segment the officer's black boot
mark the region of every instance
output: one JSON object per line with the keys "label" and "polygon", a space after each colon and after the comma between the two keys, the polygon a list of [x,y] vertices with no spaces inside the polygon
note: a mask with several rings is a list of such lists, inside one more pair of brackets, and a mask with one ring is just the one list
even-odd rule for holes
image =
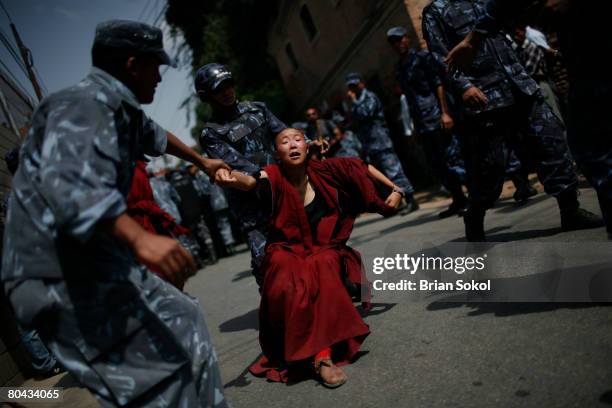
{"label": "officer's black boot", "polygon": [[459,185],[459,189],[451,192],[453,198],[453,202],[451,204],[447,209],[439,213],[438,215],[440,219],[443,219],[454,215],[463,216],[467,210],[468,205],[468,201]]}
{"label": "officer's black boot", "polygon": [[602,218],[588,211],[581,208],[577,198],[578,193],[577,190],[572,190],[568,191],[565,191],[557,197],[561,218],[561,226],[564,231],[568,231],[595,228],[603,226],[604,222]]}
{"label": "officer's black boot", "polygon": [[463,216],[465,226],[466,240],[472,242],[482,242],[486,241],[484,230],[484,221],[485,211],[479,208],[472,206],[470,206]]}
{"label": "officer's black boot", "polygon": [[406,194],[405,198],[400,205],[398,209],[399,214],[403,216],[415,211],[419,209],[419,205],[412,194]]}
{"label": "officer's black boot", "polygon": [[531,186],[527,177],[519,174],[511,175],[511,180],[515,186],[516,190],[513,196],[514,200],[522,203],[526,201],[531,197],[537,195],[537,190]]}

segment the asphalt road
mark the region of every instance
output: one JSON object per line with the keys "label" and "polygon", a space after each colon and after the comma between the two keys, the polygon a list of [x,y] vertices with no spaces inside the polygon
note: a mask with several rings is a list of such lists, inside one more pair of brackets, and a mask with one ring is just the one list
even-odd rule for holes
{"label": "asphalt road", "polygon": [[[246,368],[259,356],[257,309],[259,300],[258,288],[249,271],[249,254],[243,251],[201,271],[187,283],[186,290],[200,300],[220,362],[226,395],[235,408],[250,407],[316,408],[329,407],[585,407],[612,406],[612,303],[543,302],[533,303],[488,302],[447,293],[425,293],[409,296],[404,293],[374,293],[374,309],[365,318],[371,329],[358,360],[344,368],[350,380],[337,390],[328,390],[311,379],[290,386],[250,376]],[[489,212],[486,223],[490,269],[494,282],[510,283],[513,296],[543,294],[533,288],[555,286],[560,294],[575,293],[588,282],[589,295],[611,287],[612,270],[589,267],[612,257],[612,241],[608,241],[603,228],[565,233],[560,230],[558,210],[554,199],[541,194],[519,208],[506,198]],[[462,247],[463,224],[460,218],[439,220],[436,215],[448,202],[439,201],[422,204],[422,209],[410,215],[385,219],[376,215],[366,215],[358,219],[350,244],[362,252],[370,280],[378,277],[371,273],[371,257],[388,256],[401,252],[415,255]],[[62,403],[26,405],[34,407],[94,407],[98,405],[90,394],[66,374],[41,381],[29,380],[24,386],[36,387],[65,386],[65,397]],[[585,188],[580,198],[585,208],[599,213],[594,192]],[[507,185],[501,197],[511,197],[512,189]],[[394,278],[411,277],[401,273]]]}
{"label": "asphalt road", "polygon": [[[189,282],[186,289],[201,301],[220,361],[226,394],[235,407],[427,407],[450,406],[473,407],[512,406],[551,407],[580,406],[604,406],[612,404],[612,304],[576,303],[514,303],[466,302],[442,295],[387,301],[384,295],[374,297],[374,310],[364,318],[373,331],[364,344],[360,358],[345,369],[350,381],[339,389],[329,391],[312,380],[290,385],[270,382],[250,375],[246,369],[259,355],[257,312],[259,297],[256,284],[249,271],[249,253],[242,252],[202,271]],[[558,258],[547,252],[537,255],[541,244],[610,248],[604,228],[566,233],[560,230],[556,200],[541,194],[522,207],[516,207],[511,200],[503,200],[488,215],[486,225],[489,241],[510,243],[517,241],[526,248],[532,248],[533,259]],[[358,220],[351,242],[354,247],[367,254],[389,254],[403,244],[412,252],[450,242],[461,242],[463,224],[460,218],[438,220],[436,215],[445,203],[437,201],[408,216],[385,219],[376,215],[365,215]],[[587,189],[582,191],[581,200],[586,209],[599,213],[594,192]],[[585,255],[583,261],[597,263],[597,259]],[[511,269],[520,275],[520,265]]]}

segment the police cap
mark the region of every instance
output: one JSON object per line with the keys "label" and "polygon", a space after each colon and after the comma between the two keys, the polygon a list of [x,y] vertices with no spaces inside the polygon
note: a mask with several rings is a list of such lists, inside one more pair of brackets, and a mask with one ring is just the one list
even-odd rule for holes
{"label": "police cap", "polygon": [[163,35],[160,29],[140,22],[125,20],[110,20],[97,24],[95,33],[94,44],[116,49],[133,51],[144,54],[149,54],[158,57],[161,63],[172,66],[176,66],[163,47]]}
{"label": "police cap", "polygon": [[402,37],[407,35],[407,33],[406,29],[400,26],[396,26],[398,27],[393,27],[388,30],[386,34],[387,36],[387,40],[390,41],[397,38],[402,38]]}
{"label": "police cap", "polygon": [[352,85],[356,85],[360,83],[362,81],[361,76],[359,73],[353,72],[347,75],[345,79],[345,82],[347,86]]}

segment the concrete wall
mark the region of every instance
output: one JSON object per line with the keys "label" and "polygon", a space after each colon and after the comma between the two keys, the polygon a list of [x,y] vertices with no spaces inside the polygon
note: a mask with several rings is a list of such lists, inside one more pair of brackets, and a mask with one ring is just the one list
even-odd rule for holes
{"label": "concrete wall", "polygon": [[425,6],[431,2],[431,0],[404,0],[406,10],[412,22],[417,37],[420,43],[422,48],[426,48],[426,44],[423,38],[422,31],[422,11]]}
{"label": "concrete wall", "polygon": [[[393,90],[394,86],[394,66],[397,58],[387,43],[385,33],[390,26],[406,26],[415,44],[419,44],[420,40],[413,26],[413,18],[408,14],[404,0],[351,1],[345,0],[287,0],[282,2],[279,8],[279,16],[269,32],[269,51],[276,59],[288,95],[295,113],[300,113],[308,106],[335,107],[343,100],[345,92],[344,77],[349,71],[360,71],[365,78],[369,86],[379,93],[384,102],[393,104],[397,103]],[[308,7],[318,30],[317,36],[310,42],[300,19],[300,9],[304,4]],[[285,47],[290,42],[299,65],[298,69],[294,69],[287,55]]]}

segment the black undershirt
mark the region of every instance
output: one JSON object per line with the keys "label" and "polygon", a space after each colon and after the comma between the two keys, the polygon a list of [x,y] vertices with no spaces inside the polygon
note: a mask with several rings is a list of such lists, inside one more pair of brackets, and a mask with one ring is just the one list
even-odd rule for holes
{"label": "black undershirt", "polygon": [[318,225],[320,221],[326,214],[328,209],[326,204],[322,196],[315,191],[315,196],[313,200],[309,204],[304,207],[307,216],[311,231],[313,241],[316,241],[317,231]]}
{"label": "black undershirt", "polygon": [[[313,188],[315,195],[314,200],[304,207],[311,231],[313,241],[316,241],[317,230],[320,220],[325,216],[328,211],[328,207],[322,195]],[[259,199],[262,203],[271,203],[272,196],[270,183],[268,179],[260,179],[258,182],[257,194]]]}

